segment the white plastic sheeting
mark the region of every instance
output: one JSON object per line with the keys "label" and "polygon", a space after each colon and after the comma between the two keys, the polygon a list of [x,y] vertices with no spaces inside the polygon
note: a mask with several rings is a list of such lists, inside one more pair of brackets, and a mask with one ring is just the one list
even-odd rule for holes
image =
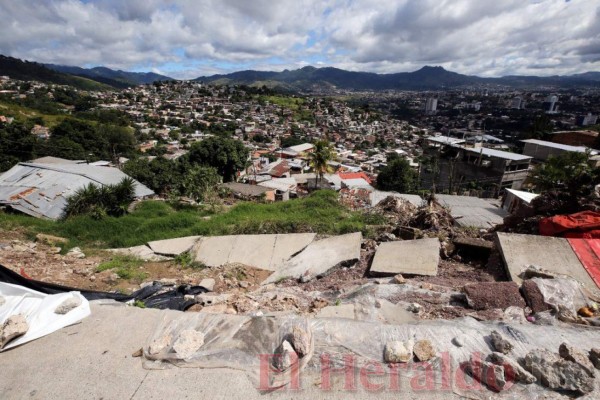
{"label": "white plastic sheeting", "polygon": [[[6,300],[0,307],[0,325],[11,316],[19,314],[24,316],[29,326],[27,333],[8,343],[1,351],[17,346],[44,336],[62,328],[76,323],[91,314],[89,303],[79,292],[72,292],[50,295],[45,294],[17,285],[0,282],[0,295]],[[54,312],[58,306],[71,297],[76,297],[81,300],[81,304],[63,315]]]}

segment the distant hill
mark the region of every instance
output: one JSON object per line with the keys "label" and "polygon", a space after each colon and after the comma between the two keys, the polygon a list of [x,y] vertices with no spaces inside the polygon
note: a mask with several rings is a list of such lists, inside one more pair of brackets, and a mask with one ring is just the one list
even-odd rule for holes
{"label": "distant hill", "polygon": [[333,87],[349,90],[435,90],[479,85],[494,86],[500,85],[521,88],[545,86],[571,87],[582,86],[600,86],[600,72],[591,72],[569,76],[538,77],[534,76],[510,76],[499,78],[485,78],[460,74],[437,67],[426,66],[416,71],[390,74],[382,74],[348,71],[331,67],[317,68],[308,66],[295,70],[285,70],[281,72],[265,71],[241,71],[223,75],[215,75],[196,78],[197,81],[220,84],[244,84],[248,85],[268,83],[272,86],[280,86],[287,89],[308,90],[319,87]]}
{"label": "distant hill", "polygon": [[50,64],[45,64],[45,66],[56,71],[89,78],[108,84],[112,86],[124,88],[124,87],[135,86],[142,84],[150,84],[156,81],[162,81],[173,80],[173,78],[150,72],[146,73],[115,70],[105,67],[84,68],[73,66],[69,66]]}
{"label": "distant hill", "polygon": [[113,89],[105,84],[88,78],[76,76],[56,71],[48,68],[41,64],[34,62],[24,61],[16,58],[0,55],[0,75],[5,75],[11,78],[25,81],[34,80],[49,83],[68,85],[84,90],[102,90]]}

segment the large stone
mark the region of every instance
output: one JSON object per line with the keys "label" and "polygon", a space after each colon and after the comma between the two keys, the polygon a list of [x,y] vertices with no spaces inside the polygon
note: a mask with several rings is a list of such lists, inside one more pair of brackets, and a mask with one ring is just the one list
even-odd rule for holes
{"label": "large stone", "polygon": [[360,254],[362,234],[359,232],[349,234],[331,237],[313,242],[297,255],[288,261],[278,270],[267,278],[262,284],[265,284],[277,282],[282,279],[291,278],[299,279],[301,278],[305,281],[324,275],[330,270],[335,267],[342,264],[349,264],[356,261],[360,258]]}
{"label": "large stone", "polygon": [[85,256],[85,255],[79,247],[75,247],[71,249],[66,253],[67,258],[68,257],[81,259],[86,257]]}
{"label": "large stone", "polygon": [[551,306],[550,306],[544,302],[544,297],[539,288],[535,282],[531,280],[527,280],[523,282],[521,289],[528,305],[532,310],[535,313],[543,312],[551,309]]}
{"label": "large stone", "polygon": [[2,348],[12,340],[19,337],[24,335],[29,330],[29,326],[24,316],[20,315],[13,315],[6,319],[0,328],[0,349]]}
{"label": "large stone", "polygon": [[595,374],[595,370],[594,366],[587,356],[582,352],[570,345],[566,343],[562,343],[559,347],[559,355],[566,360],[573,362],[581,366],[592,378]]}
{"label": "large stone", "polygon": [[429,340],[419,340],[414,344],[413,352],[417,360],[424,362],[430,360],[436,356],[436,352],[432,344]]}
{"label": "large stone", "polygon": [[467,301],[470,307],[476,310],[486,310],[494,308],[505,309],[511,306],[515,306],[523,308],[526,306],[524,299],[521,296],[518,285],[513,282],[480,282],[466,285],[465,284],[464,291],[467,297]]}
{"label": "large stone", "polygon": [[511,381],[517,381],[522,383],[529,384],[536,382],[536,378],[521,366],[517,361],[510,357],[498,352],[494,352],[489,355],[489,360],[495,364],[502,365],[504,368],[505,376],[506,380]]}
{"label": "large stone", "polygon": [[211,278],[205,278],[200,281],[199,286],[201,286],[212,292],[214,288],[216,281],[215,283],[215,279]]}
{"label": "large stone", "polygon": [[185,329],[180,332],[179,336],[173,345],[173,350],[183,359],[188,359],[192,357],[201,347],[204,343],[204,339],[205,337],[203,333],[192,329]]}
{"label": "large stone", "polygon": [[172,340],[172,336],[169,334],[165,334],[153,340],[150,344],[147,352],[151,355],[156,355],[162,352],[171,346]]}
{"label": "large stone", "polygon": [[414,340],[403,341],[391,341],[386,344],[384,350],[384,358],[385,362],[390,363],[406,363],[410,361],[413,357]]}
{"label": "large stone", "polygon": [[311,352],[311,344],[312,340],[310,330],[307,330],[302,327],[298,325],[294,325],[292,329],[290,340],[293,347],[298,355],[298,356],[303,357]]}
{"label": "large stone", "polygon": [[281,371],[285,371],[289,369],[293,364],[297,362],[298,356],[293,347],[287,340],[284,340],[276,350],[273,359],[273,365],[277,370]]}
{"label": "large stone", "polygon": [[506,384],[505,371],[504,367],[481,359],[481,354],[474,354],[465,365],[465,369],[472,377],[492,390],[498,392],[504,389]]}
{"label": "large stone", "polygon": [[554,390],[560,390],[573,391],[581,393],[591,393],[594,389],[594,378],[589,375],[579,364],[563,359],[557,354],[548,351],[544,349],[537,349],[529,352],[524,358],[525,367],[542,385]]}
{"label": "large stone", "polygon": [[503,354],[509,354],[513,350],[513,346],[508,340],[504,339],[500,333],[496,331],[492,331],[490,337],[492,346],[495,350],[495,351],[499,352]]}
{"label": "large stone", "polygon": [[377,250],[372,263],[370,271],[370,275],[375,276],[393,276],[398,274],[417,275],[426,275],[433,276],[437,275],[437,271],[440,260],[440,246],[438,238],[430,238],[426,239],[386,242],[381,243]]}
{"label": "large stone", "polygon": [[57,314],[63,315],[66,314],[72,310],[76,308],[82,304],[82,301],[80,297],[76,296],[71,296],[66,299],[58,306],[57,307],[54,312]]}
{"label": "large stone", "polygon": [[155,253],[160,255],[169,256],[177,256],[190,250],[202,236],[188,236],[184,237],[155,241],[148,242],[148,247]]}

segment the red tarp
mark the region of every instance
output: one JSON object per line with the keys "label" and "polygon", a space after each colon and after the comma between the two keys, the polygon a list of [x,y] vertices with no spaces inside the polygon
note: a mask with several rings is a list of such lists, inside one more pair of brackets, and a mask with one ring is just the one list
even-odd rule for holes
{"label": "red tarp", "polygon": [[598,287],[600,287],[600,239],[576,239],[572,238],[568,240],[573,250],[576,254],[582,264]]}
{"label": "red tarp", "polygon": [[585,211],[568,215],[559,215],[552,217],[542,219],[539,224],[539,230],[541,235],[548,236],[561,236],[569,238],[600,238],[600,213],[591,211]]}

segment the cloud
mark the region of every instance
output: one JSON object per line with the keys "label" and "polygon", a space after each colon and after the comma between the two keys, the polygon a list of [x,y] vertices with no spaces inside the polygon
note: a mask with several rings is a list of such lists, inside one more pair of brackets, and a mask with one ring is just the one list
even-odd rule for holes
{"label": "cloud", "polygon": [[6,22],[0,25],[0,53],[42,62],[84,66],[101,65],[123,69],[147,70],[158,69],[179,78],[189,78],[204,74],[250,68],[263,69],[282,69],[310,63],[377,72],[394,72],[414,70],[426,65],[440,65],[462,73],[489,76],[525,73],[545,75],[600,70],[600,7],[595,0],[536,0],[506,0],[494,2],[475,0],[399,0],[392,2],[377,0],[149,0],[132,1],[112,0],[81,1],[74,0],[42,0],[34,7],[22,1],[0,1],[0,13]]}

